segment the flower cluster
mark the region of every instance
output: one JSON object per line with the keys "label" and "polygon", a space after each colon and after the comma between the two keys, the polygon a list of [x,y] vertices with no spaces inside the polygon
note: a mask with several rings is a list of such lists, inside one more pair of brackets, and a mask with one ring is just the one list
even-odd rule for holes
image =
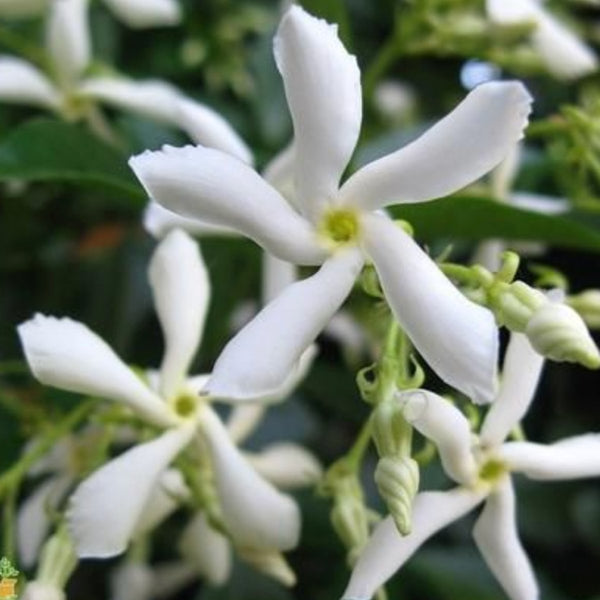
{"label": "flower cluster", "polygon": [[[345,546],[352,573],[343,600],[369,600],[430,536],[483,503],[472,534],[485,561],[511,600],[540,598],[534,572],[517,533],[513,473],[535,480],[561,480],[600,476],[600,433],[576,435],[547,445],[525,440],[521,425],[533,400],[545,359],[600,368],[600,354],[585,324],[598,325],[597,290],[574,295],[517,280],[519,259],[500,238],[480,244],[472,266],[454,263],[418,245],[411,224],[398,219],[409,206],[449,197],[491,174],[491,196],[503,204],[541,213],[563,213],[566,201],[511,192],[533,99],[524,84],[515,80],[490,81],[474,87],[449,114],[406,145],[355,169],[352,160],[361,132],[363,96],[357,59],[347,51],[334,26],[293,5],[283,15],[273,43],[293,126],[293,141],[258,173],[249,147],[220,115],[161,80],[139,82],[93,71],[87,0],[0,2],[0,11],[15,15],[45,10],[48,72],[11,55],[0,58],[0,100],[44,107],[69,120],[83,120],[108,141],[113,133],[96,105],[101,102],[148,116],[184,131],[196,144],[135,154],[128,162],[149,199],[142,223],[158,241],[146,270],[165,349],[158,369],[129,365],[98,335],[80,321],[38,314],[17,326],[28,367],[39,383],[86,397],[67,419],[26,447],[18,473],[46,477],[22,503],[15,521],[22,566],[39,568],[23,594],[28,600],[63,599],[65,586],[80,559],[125,556],[112,573],[112,597],[150,599],[167,579],[163,596],[198,578],[219,586],[230,578],[233,555],[286,586],[295,585],[296,574],[284,555],[299,545],[302,514],[290,491],[310,485],[332,501],[331,524]],[[324,330],[345,345],[356,361],[366,355],[374,362],[357,373],[358,388],[370,412],[353,446],[324,472],[319,461],[305,446],[285,439],[253,450],[242,448],[273,406],[286,401],[307,375],[317,354],[317,338]],[[193,374],[211,301],[211,277],[194,236],[217,235],[247,237],[263,249],[262,309],[252,313],[220,352],[211,373]],[[487,17],[498,27],[525,23],[532,45],[556,75],[578,77],[596,68],[596,58],[539,5],[529,2],[486,2]],[[111,10],[132,26],[174,24],[181,16],[174,0],[106,1]],[[149,550],[155,530],[177,511],[187,516],[176,545],[179,556],[173,563],[151,564]],[[342,305],[360,287],[384,324],[376,333],[366,331]],[[371,478],[390,515],[380,521],[361,482],[363,459],[372,444],[378,460]],[[421,490],[421,468],[437,455],[452,489]],[[501,327],[508,329],[510,337],[498,375]],[[437,395],[433,375],[438,377],[448,395]],[[413,438],[422,437],[425,450],[413,451]],[[553,38],[564,41],[557,50],[549,47]]]}

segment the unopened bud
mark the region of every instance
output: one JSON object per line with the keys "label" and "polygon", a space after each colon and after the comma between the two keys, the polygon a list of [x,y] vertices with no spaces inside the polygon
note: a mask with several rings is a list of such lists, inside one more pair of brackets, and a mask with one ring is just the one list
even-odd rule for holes
{"label": "unopened bud", "polygon": [[27,583],[22,598],[24,600],[65,600],[66,596],[63,590],[51,584],[45,583],[34,580]]}
{"label": "unopened bud", "polygon": [[556,303],[548,301],[545,305],[535,312],[527,325],[525,332],[533,347],[541,354],[555,361],[576,362],[593,369],[600,367],[600,355],[597,348],[580,316],[570,307],[562,303]]}
{"label": "unopened bud", "polygon": [[265,550],[242,548],[237,548],[239,556],[245,561],[264,574],[274,579],[286,587],[291,587],[295,585],[296,581],[296,576],[283,555],[279,552],[275,550]]}
{"label": "unopened bud", "polygon": [[373,431],[373,439],[380,457],[410,455],[412,428],[407,422],[404,417],[402,407],[398,402],[392,401],[387,401],[378,405],[374,412],[372,417]]}
{"label": "unopened bud", "polygon": [[524,331],[528,323],[536,311],[548,301],[547,297],[540,291],[535,289],[520,281],[509,284],[501,283],[489,292],[490,299],[489,304],[495,315],[498,323],[506,325],[509,329],[520,332]]}
{"label": "unopened bud", "polygon": [[600,290],[593,289],[595,290],[588,290],[576,295],[569,296],[566,301],[582,318],[588,327],[595,329],[596,328],[600,328]]}
{"label": "unopened bud", "polygon": [[412,505],[419,486],[419,470],[418,463],[410,457],[389,457],[380,458],[377,466],[374,477],[378,490],[386,505],[401,535],[407,535],[411,532],[412,510]]}

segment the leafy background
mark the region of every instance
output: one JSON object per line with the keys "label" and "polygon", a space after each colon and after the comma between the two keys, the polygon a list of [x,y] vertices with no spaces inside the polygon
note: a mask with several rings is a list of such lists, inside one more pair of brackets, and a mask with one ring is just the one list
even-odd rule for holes
{"label": "leafy background", "polygon": [[[155,243],[139,225],[146,196],[126,165],[127,156],[145,149],[186,142],[181,134],[142,119],[115,112],[109,114],[123,142],[122,149],[110,147],[77,124],[68,124],[21,107],[2,105],[0,121],[0,468],[7,469],[33,431],[77,403],[77,396],[39,388],[27,374],[14,327],[37,311],[80,319],[104,337],[123,356],[140,365],[157,365],[163,348],[146,278],[146,265]],[[165,78],[226,115],[255,151],[259,168],[288,142],[292,131],[280,80],[272,58],[271,41],[281,7],[272,1],[186,0],[183,26],[138,32],[122,28],[99,3],[92,6],[95,56],[132,76]],[[442,46],[436,51],[408,52],[382,67],[386,54],[414,29],[415,39],[427,40],[428,31],[407,15],[416,14],[418,2],[351,0],[306,0],[305,8],[340,24],[341,34],[365,73],[366,112],[362,139],[354,161],[357,165],[405,142],[450,108],[465,93],[459,78],[466,54],[486,56],[485,44]],[[543,240],[551,246],[541,261],[566,272],[574,291],[598,285],[600,229],[595,191],[582,190],[587,200],[565,217],[548,217],[492,203],[484,196],[462,196],[425,205],[404,207],[396,213],[414,225],[417,238],[438,250],[452,242],[454,257],[467,258],[476,241],[488,237]],[[544,600],[600,599],[600,489],[595,482],[537,484],[518,480],[520,530],[542,585]],[[366,413],[354,383],[354,372],[367,358],[350,367],[336,343],[323,337],[319,361],[292,401],[273,410],[252,443],[258,446],[267,440],[292,438],[304,441],[328,464],[349,448]],[[222,590],[194,585],[177,597],[190,599],[283,600],[294,598],[330,599],[339,597],[348,576],[342,549],[328,522],[329,502],[309,491],[298,494],[305,520],[301,546],[289,558],[299,577],[298,587],[287,591],[238,563],[231,581]],[[470,536],[471,517],[433,538],[389,585],[393,600],[495,600],[504,596],[474,549]],[[202,250],[211,274],[213,297],[206,336],[195,366],[208,371],[230,334],[231,313],[242,301],[259,297],[260,253],[249,241],[203,238]],[[540,441],[600,428],[598,376],[579,367],[548,364],[535,406],[524,424],[532,438]],[[570,192],[565,156],[535,139],[518,183],[556,196]],[[376,112],[372,100],[374,85],[384,75],[415,86],[417,102],[413,119],[401,126],[390,124]],[[556,113],[562,103],[579,101],[585,85],[564,85],[541,73],[525,73],[525,80],[537,99],[535,119]],[[87,561],[71,580],[69,598],[92,600],[106,596],[107,573],[112,563]],[[15,31],[35,43],[42,38],[40,21],[0,23],[0,31]],[[167,556],[180,524],[175,518],[161,535],[155,555]],[[371,457],[363,477],[373,504],[380,506],[370,477],[374,464]],[[573,16],[583,23],[595,14],[588,7],[576,6]],[[425,473],[424,484],[438,485],[441,475],[434,468]],[[426,0],[431,9],[444,10],[451,2]],[[520,275],[531,280],[525,264]],[[481,2],[454,2],[479,7]]]}

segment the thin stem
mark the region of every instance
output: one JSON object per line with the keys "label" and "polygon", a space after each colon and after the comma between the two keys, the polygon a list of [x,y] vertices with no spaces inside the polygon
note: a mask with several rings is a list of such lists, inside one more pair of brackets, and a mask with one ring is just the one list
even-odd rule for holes
{"label": "thin stem", "polygon": [[400,56],[402,52],[402,48],[394,32],[383,45],[364,73],[363,80],[363,86],[365,97],[371,99],[377,84]]}
{"label": "thin stem", "polygon": [[369,446],[371,439],[372,431],[373,427],[371,418],[368,418],[366,422],[363,425],[353,445],[346,455],[347,465],[355,471],[358,471],[365,453]]}
{"label": "thin stem", "polygon": [[16,516],[16,508],[17,492],[18,488],[16,486],[9,490],[4,500],[4,504],[2,513],[3,525],[3,538],[2,542],[3,552],[3,556],[5,556],[12,561],[15,556],[15,532],[14,527]]}

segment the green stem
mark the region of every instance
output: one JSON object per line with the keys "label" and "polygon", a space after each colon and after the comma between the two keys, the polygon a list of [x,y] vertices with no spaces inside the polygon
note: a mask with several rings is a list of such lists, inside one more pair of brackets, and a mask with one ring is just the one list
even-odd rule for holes
{"label": "green stem", "polygon": [[3,551],[3,556],[6,556],[9,560],[13,561],[15,557],[15,532],[14,527],[16,516],[17,487],[14,487],[8,491],[5,499],[2,513],[3,525],[3,539],[2,543]]}
{"label": "green stem", "polygon": [[394,32],[383,45],[364,73],[363,80],[363,84],[364,94],[367,99],[371,99],[373,95],[376,85],[398,59],[402,53],[402,48]]}
{"label": "green stem", "polygon": [[362,427],[353,445],[346,455],[346,460],[348,465],[353,471],[358,472],[365,453],[370,443],[371,439],[373,425],[371,417],[370,419],[369,417]]}
{"label": "green stem", "polygon": [[48,60],[44,51],[36,46],[32,45],[28,40],[6,27],[0,25],[0,44],[20,56],[33,63],[45,71],[49,71],[49,65]]}

